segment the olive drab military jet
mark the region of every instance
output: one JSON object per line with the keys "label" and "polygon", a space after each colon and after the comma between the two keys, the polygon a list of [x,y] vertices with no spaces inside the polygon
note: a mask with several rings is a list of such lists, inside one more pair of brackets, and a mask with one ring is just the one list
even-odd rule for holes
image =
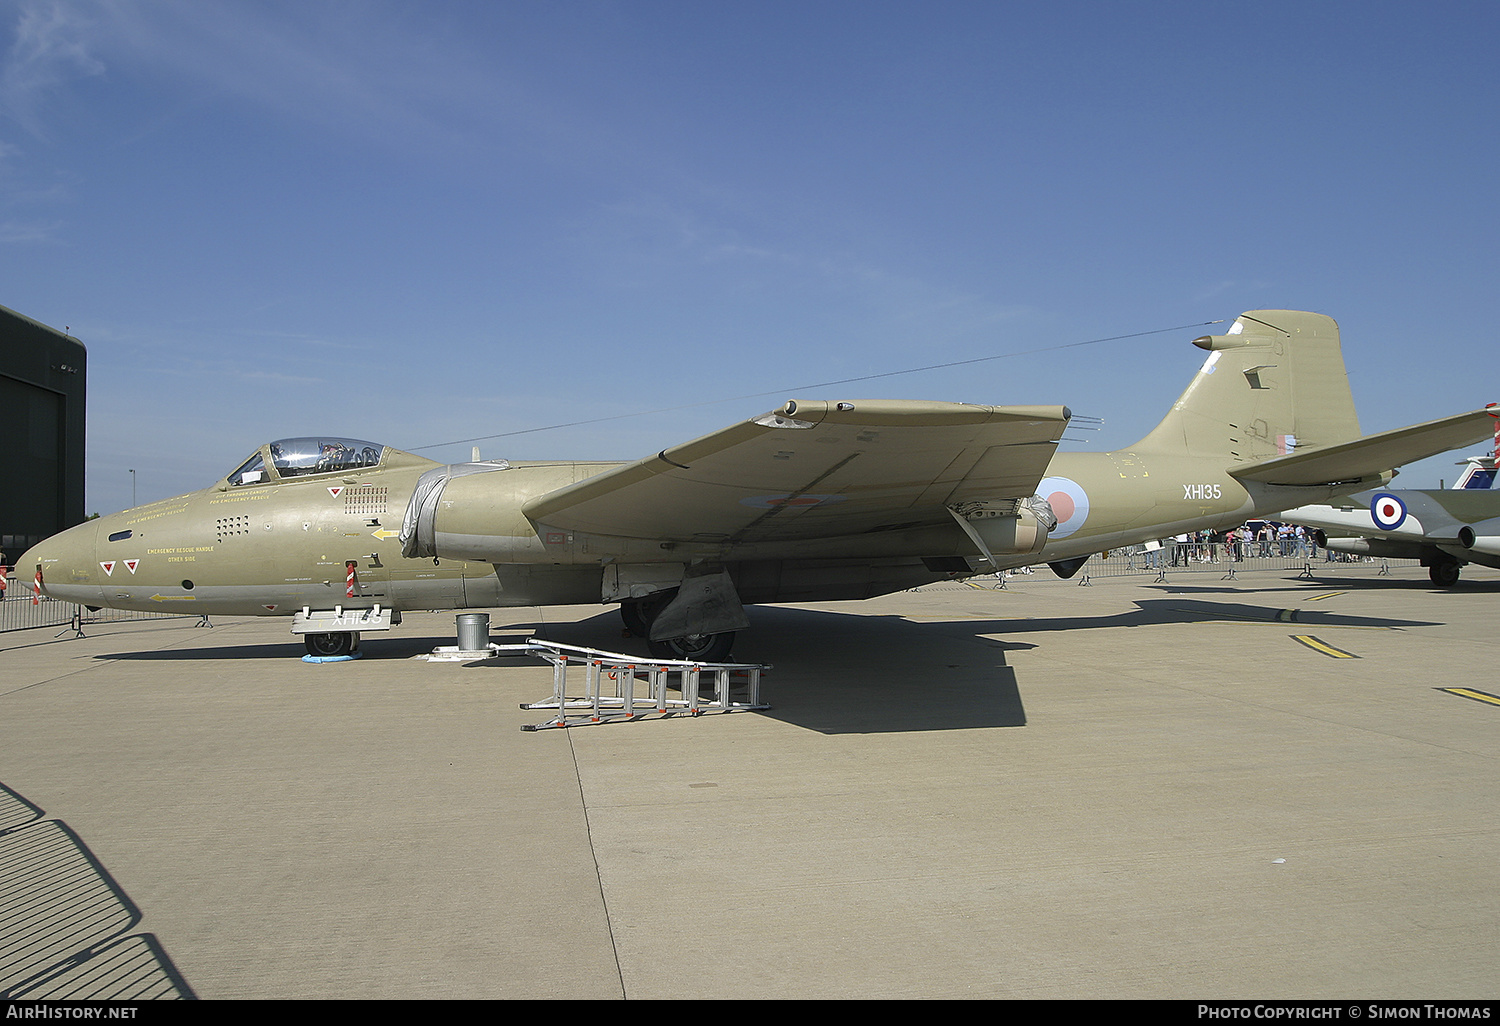
{"label": "olive drab military jet", "polygon": [[1135,446],[1104,454],[1055,451],[1072,414],[1066,406],[993,406],[921,401],[788,401],[780,408],[630,463],[493,461],[442,465],[384,445],[337,437],[295,438],[266,444],[223,479],[203,490],[90,521],[40,543],[19,564],[40,594],[93,607],[286,616],[314,655],[348,653],[362,634],[391,628],[405,611],[589,603],[618,604],[626,624],[661,657],[719,660],[748,623],[745,604],[853,599],[1044,561],[1069,577],[1095,552],[1185,532],[1233,527],[1254,516],[1385,484],[1397,466],[1477,441],[1490,430],[1483,409],[1361,438],[1334,320],[1315,313],[1257,310],[1240,316],[1226,333],[1193,340],[1208,356],[1162,422]]}

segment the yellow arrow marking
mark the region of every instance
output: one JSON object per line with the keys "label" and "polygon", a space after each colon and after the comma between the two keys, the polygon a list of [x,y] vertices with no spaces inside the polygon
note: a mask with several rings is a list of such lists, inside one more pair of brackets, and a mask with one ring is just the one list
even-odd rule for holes
{"label": "yellow arrow marking", "polygon": [[1440,688],[1436,690],[1490,704],[1500,706],[1500,696],[1465,688]]}
{"label": "yellow arrow marking", "polygon": [[382,540],[399,537],[399,532],[386,529],[383,529],[372,532],[373,536]]}
{"label": "yellow arrow marking", "polygon": [[1312,636],[1306,635],[1292,635],[1293,640],[1323,654],[1336,658],[1360,658],[1355,655],[1334,647]]}

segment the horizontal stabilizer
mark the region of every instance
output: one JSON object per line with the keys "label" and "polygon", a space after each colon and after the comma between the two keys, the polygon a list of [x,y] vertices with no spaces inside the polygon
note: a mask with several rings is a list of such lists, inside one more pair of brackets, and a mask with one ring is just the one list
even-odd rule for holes
{"label": "horizontal stabilizer", "polygon": [[1277,485],[1312,486],[1371,478],[1409,463],[1477,442],[1490,436],[1494,430],[1493,412],[1487,408],[1359,438],[1352,441],[1295,452],[1231,468],[1227,472],[1236,479]]}

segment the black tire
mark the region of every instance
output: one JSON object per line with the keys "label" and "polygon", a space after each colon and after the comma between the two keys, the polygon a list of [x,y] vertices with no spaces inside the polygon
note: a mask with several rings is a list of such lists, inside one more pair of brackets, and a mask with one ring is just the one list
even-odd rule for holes
{"label": "black tire", "polygon": [[625,626],[632,635],[643,638],[649,636],[649,621],[643,616],[640,602],[635,600],[626,600],[620,604],[620,614]]}
{"label": "black tire", "polygon": [[666,591],[654,593],[641,598],[624,600],[620,604],[620,613],[626,627],[633,635],[643,638],[648,638],[651,624],[661,612],[677,595],[677,588]]}
{"label": "black tire", "polygon": [[331,632],[329,633],[309,633],[304,635],[304,642],[309,654],[318,657],[350,656],[356,647],[357,635],[350,632]]}
{"label": "black tire", "polygon": [[1445,588],[1452,587],[1458,583],[1462,565],[1455,561],[1447,561],[1429,566],[1429,577],[1434,585]]}
{"label": "black tire", "polygon": [[724,632],[648,642],[650,651],[655,658],[706,662],[724,662],[729,660],[736,636],[736,632]]}

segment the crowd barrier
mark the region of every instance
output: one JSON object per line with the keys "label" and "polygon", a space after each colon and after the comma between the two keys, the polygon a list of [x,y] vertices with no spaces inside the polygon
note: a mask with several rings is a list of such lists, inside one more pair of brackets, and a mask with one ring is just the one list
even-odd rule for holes
{"label": "crowd barrier", "polygon": [[163,613],[105,609],[91,610],[73,603],[56,601],[44,596],[34,604],[31,589],[12,578],[8,583],[4,598],[0,603],[0,633],[33,628],[66,627],[77,621],[81,625],[111,621],[146,619],[159,619],[186,615],[179,613]]}
{"label": "crowd barrier", "polygon": [[[1136,575],[1154,575],[1164,570],[1170,573],[1227,573],[1232,569],[1237,573],[1264,571],[1301,571],[1309,567],[1315,572],[1322,568],[1352,569],[1365,566],[1377,570],[1420,565],[1417,559],[1383,559],[1336,553],[1309,545],[1289,545],[1284,553],[1275,541],[1267,552],[1259,542],[1238,543],[1232,548],[1222,542],[1165,543],[1157,548],[1135,545],[1091,556],[1078,573],[1096,577],[1120,577]],[[1027,569],[1052,573],[1045,564],[1037,564]]]}

